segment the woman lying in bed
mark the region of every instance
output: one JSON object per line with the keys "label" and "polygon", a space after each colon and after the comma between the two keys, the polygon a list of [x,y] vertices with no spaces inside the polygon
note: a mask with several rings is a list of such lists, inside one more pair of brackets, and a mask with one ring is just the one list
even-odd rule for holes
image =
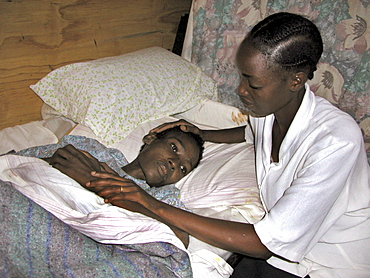
{"label": "woman lying in bed", "polygon": [[[27,149],[17,153],[23,156],[34,156],[42,158],[54,167],[76,181],[81,185],[86,188],[86,183],[94,179],[89,173],[96,171],[109,173],[121,178],[127,184],[136,184],[145,190],[154,197],[173,205],[184,208],[179,198],[179,191],[173,186],[167,187],[162,189],[158,188],[167,185],[174,184],[194,169],[198,164],[202,156],[203,148],[203,141],[199,136],[192,133],[186,133],[177,128],[165,131],[152,138],[147,137],[143,139],[144,143],[138,155],[132,162],[128,163],[126,159],[120,151],[107,148],[95,140],[79,136],[68,136],[64,137],[61,143]],[[117,202],[115,205],[155,218],[155,215],[151,213],[139,204],[132,202]],[[188,241],[188,235],[176,229],[172,229],[175,233],[183,242],[187,247]],[[101,188],[95,188],[91,191],[97,192]]]}
{"label": "woman lying in bed", "polygon": [[[134,161],[123,166],[122,169],[125,173],[137,179],[145,180],[148,185],[152,187],[160,187],[166,185],[175,183],[194,169],[198,164],[202,156],[203,146],[203,141],[200,136],[193,133],[184,133],[179,127],[162,132],[155,137],[146,137],[143,139],[144,143],[140,152]],[[44,159],[55,168],[63,172],[78,182],[83,186],[94,177],[86,173],[93,171],[99,171],[112,173],[118,175],[116,171],[111,168],[105,163],[99,161],[86,151],[78,150],[70,144],[63,148],[59,148],[52,156]]]}

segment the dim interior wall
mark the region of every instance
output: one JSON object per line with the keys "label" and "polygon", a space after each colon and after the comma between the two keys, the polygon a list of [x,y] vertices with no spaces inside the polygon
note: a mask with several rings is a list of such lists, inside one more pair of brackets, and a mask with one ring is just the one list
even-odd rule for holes
{"label": "dim interior wall", "polygon": [[0,129],[7,127],[40,119],[40,110],[42,102],[29,87],[54,69],[67,64],[122,54],[153,46],[159,46],[172,50],[178,26],[182,15],[189,12],[191,4],[191,0],[87,0],[63,0],[59,1],[35,0],[28,0],[8,1],[0,0]]}

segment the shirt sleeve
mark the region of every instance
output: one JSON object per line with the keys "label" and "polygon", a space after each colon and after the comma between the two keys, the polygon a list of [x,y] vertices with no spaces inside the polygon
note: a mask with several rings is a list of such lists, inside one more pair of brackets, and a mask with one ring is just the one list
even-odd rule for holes
{"label": "shirt sleeve", "polygon": [[250,144],[254,144],[254,134],[253,132],[250,124],[247,124],[245,128],[245,137],[246,143]]}

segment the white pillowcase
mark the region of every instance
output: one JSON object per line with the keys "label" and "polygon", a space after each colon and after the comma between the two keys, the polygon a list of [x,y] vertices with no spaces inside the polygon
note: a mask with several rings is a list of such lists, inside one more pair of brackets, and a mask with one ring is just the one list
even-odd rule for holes
{"label": "white pillowcase", "polygon": [[36,84],[29,87],[46,103],[66,117],[90,127],[100,141],[107,146],[111,146],[116,142],[121,140],[131,131],[141,123],[188,110],[206,99],[217,99],[217,89],[216,82],[202,72],[199,67],[174,54],[167,50],[159,47],[152,47],[123,55],[99,59],[93,61],[70,64],[54,70]]}

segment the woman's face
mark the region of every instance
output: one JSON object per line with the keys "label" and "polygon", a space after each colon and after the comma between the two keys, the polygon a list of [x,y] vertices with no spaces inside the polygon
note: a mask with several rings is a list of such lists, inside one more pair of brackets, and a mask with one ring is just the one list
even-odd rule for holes
{"label": "woman's face", "polygon": [[248,43],[241,46],[237,54],[236,60],[239,71],[241,75],[241,81],[237,91],[240,98],[245,107],[250,111],[252,115],[257,117],[266,116],[270,114],[275,113],[281,110],[293,99],[296,94],[290,90],[290,85],[292,81],[292,74],[284,70],[272,70],[263,54]]}
{"label": "woman's face", "polygon": [[145,179],[150,186],[156,187],[174,183],[178,181],[194,169],[195,166],[198,162],[200,155],[200,150],[195,140],[184,133],[180,131],[171,131],[162,138],[154,139],[151,143],[146,145],[142,151],[138,154],[138,161],[143,173]]}

